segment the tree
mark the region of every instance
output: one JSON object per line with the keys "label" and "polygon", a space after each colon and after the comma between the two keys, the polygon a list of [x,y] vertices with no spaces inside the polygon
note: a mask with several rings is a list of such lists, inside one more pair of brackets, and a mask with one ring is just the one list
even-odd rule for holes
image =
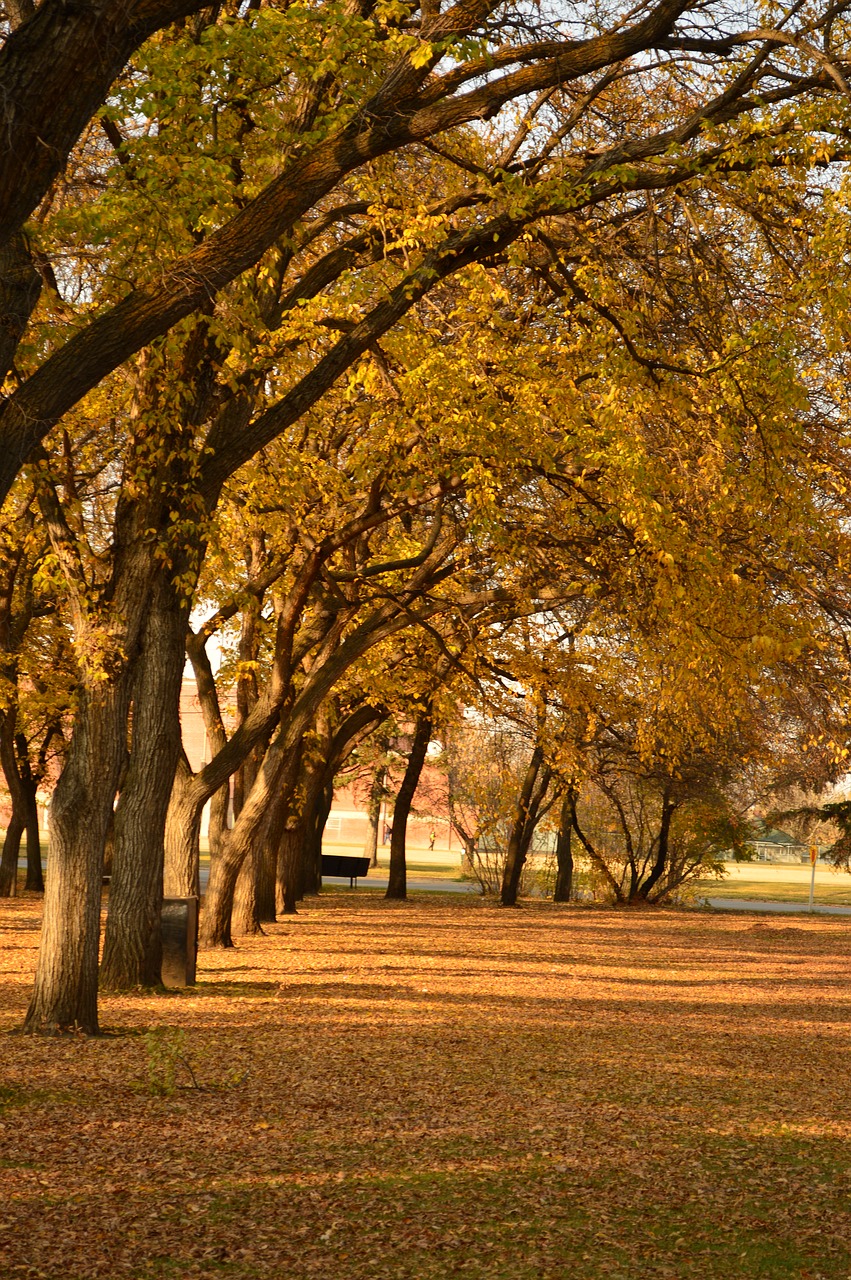
{"label": "tree", "polygon": [[[403,22],[382,10],[368,15],[249,8],[237,22],[212,21],[150,42],[108,105],[117,160],[91,132],[71,159],[69,198],[46,211],[39,244],[49,285],[15,358],[20,384],[3,405],[0,423],[5,477],[26,457],[37,472],[42,507],[66,581],[82,674],[76,730],[54,804],[55,874],[48,888],[45,939],[66,958],[44,959],[29,1020],[30,1029],[76,1024],[95,1030],[96,892],[103,844],[126,754],[128,715],[157,731],[134,734],[116,825],[115,937],[122,972],[143,968],[159,890],[158,845],[178,756],[176,702],[190,602],[222,490],[242,466],[287,435],[311,439],[319,404],[344,377],[367,398],[377,383],[414,388],[446,353],[435,334],[419,362],[413,353],[433,299],[443,290],[444,306],[485,296],[480,263],[498,279],[536,227],[563,254],[548,231],[593,227],[602,246],[637,199],[645,228],[657,222],[652,191],[693,190],[703,169],[717,176],[813,158],[809,133],[791,140],[784,105],[802,94],[833,89],[829,66],[779,36],[731,31],[710,38],[676,26],[687,5],[662,3],[602,32],[589,25],[574,40],[542,28],[531,42],[492,22],[490,9],[459,6]],[[96,530],[86,548],[66,478],[58,474],[50,432],[62,414],[74,429],[71,457],[84,452],[95,419],[106,456]],[[558,305],[624,342],[634,390],[636,351],[653,374],[639,399],[646,405],[666,360],[642,355],[627,326],[611,326],[611,306],[574,278],[570,301]],[[542,95],[507,146],[490,132],[464,128],[537,91]],[[239,815],[249,847],[260,832],[264,785],[276,785],[284,736],[266,750],[271,772]],[[480,425],[497,395],[459,363],[465,425]],[[461,448],[469,504],[481,504],[490,484],[490,459],[468,443]],[[428,201],[410,182],[388,199],[382,158],[408,148],[419,189],[429,177]],[[534,417],[565,371],[558,358],[524,414],[511,406],[518,423]],[[577,367],[571,380],[571,429],[587,412]],[[601,151],[597,106],[620,123]],[[132,400],[114,373],[134,355]],[[623,61],[652,47],[663,55],[660,64]],[[62,261],[63,293],[50,283],[51,255]],[[281,77],[267,83],[270,49],[280,57]],[[205,173],[183,164],[188,137]],[[611,519],[612,548],[631,540]],[[380,344],[392,333],[400,335],[389,361]],[[116,443],[127,459],[117,491]],[[807,122],[826,128],[830,103]],[[537,466],[548,470],[546,430]],[[447,378],[431,391],[446,405]],[[545,322],[530,335],[548,346]],[[694,72],[694,54],[705,56],[706,71]],[[570,466],[558,483],[577,486]],[[759,131],[736,120],[758,115]]]}
{"label": "tree", "polygon": [[405,772],[395,798],[390,846],[390,862],[388,886],[384,897],[391,900],[405,900],[407,895],[406,886],[406,844],[407,826],[416,789],[420,779],[433,726],[431,704],[427,703],[416,717]]}

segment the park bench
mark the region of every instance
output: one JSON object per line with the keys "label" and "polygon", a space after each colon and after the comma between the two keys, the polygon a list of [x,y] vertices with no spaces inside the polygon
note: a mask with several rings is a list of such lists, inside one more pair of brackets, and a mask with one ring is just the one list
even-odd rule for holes
{"label": "park bench", "polygon": [[349,878],[350,887],[356,887],[357,878],[368,874],[370,862],[369,857],[358,857],[345,855],[323,854],[321,858],[321,876],[327,876]]}

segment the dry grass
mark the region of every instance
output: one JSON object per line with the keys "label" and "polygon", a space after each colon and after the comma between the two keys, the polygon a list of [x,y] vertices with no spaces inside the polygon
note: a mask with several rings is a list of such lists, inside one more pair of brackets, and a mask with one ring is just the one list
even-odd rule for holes
{"label": "dry grass", "polygon": [[[851,1165],[848,1145],[849,933],[846,921],[561,909],[537,902],[512,913],[463,896],[389,905],[373,896],[337,893],[310,902],[301,914],[235,951],[203,955],[198,988],[193,993],[107,998],[101,1007],[107,1037],[35,1042],[18,1035],[35,957],[38,905],[33,898],[2,904],[3,954],[0,1017],[0,1182],[0,1276],[26,1277],[343,1278],[639,1278],[851,1277]],[[200,1089],[177,1060],[174,1092],[167,1092],[169,1054],[186,1055]],[[183,1045],[168,1030],[162,1039],[143,1034],[156,1027],[182,1029]]]}

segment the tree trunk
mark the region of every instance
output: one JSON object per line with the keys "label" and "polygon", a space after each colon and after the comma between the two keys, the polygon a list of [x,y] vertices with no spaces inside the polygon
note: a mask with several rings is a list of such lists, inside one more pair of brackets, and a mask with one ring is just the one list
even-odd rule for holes
{"label": "tree trunk", "polygon": [[562,800],[556,850],[557,873],[553,897],[554,902],[569,902],[572,892],[574,865],[572,850],[572,808],[570,792],[566,792]]}
{"label": "tree trunk", "polygon": [[231,800],[231,789],[229,781],[211,796],[209,801],[208,844],[211,858],[216,857],[221,848],[229,827],[228,823]]}
{"label": "tree trunk", "polygon": [[25,829],[25,824],[19,809],[15,806],[13,801],[12,814],[6,832],[0,864],[0,898],[17,896],[18,867],[21,839]]}
{"label": "tree trunk", "polygon": [[658,840],[657,856],[650,874],[643,884],[639,886],[634,898],[641,901],[646,901],[649,894],[661,877],[667,866],[668,850],[671,822],[677,805],[671,801],[667,788],[663,797],[663,805]]}
{"label": "tree trunk", "polygon": [[391,900],[406,900],[406,839],[407,825],[414,796],[421,775],[432,730],[431,705],[417,718],[414,736],[406,770],[396,798],[391,836],[389,880],[385,898]]}
{"label": "tree trunk", "polygon": [[571,810],[571,816],[572,828],[595,869],[600,873],[608,887],[615,902],[623,903],[625,900],[619,884],[610,871],[603,857],[599,854],[581,828],[579,821],[577,807],[577,794],[570,790],[567,795]]}
{"label": "tree trunk", "polygon": [[320,893],[321,887],[321,865],[323,837],[334,796],[333,778],[321,790],[315,800],[308,817],[306,840],[300,870],[299,898]]}
{"label": "tree trunk", "polygon": [[462,876],[471,877],[475,876],[475,859],[477,844],[477,837],[465,834],[461,835],[463,851],[462,854],[460,871]]}
{"label": "tree trunk", "polygon": [[543,759],[543,749],[539,746],[535,746],[523,778],[509,838],[501,892],[501,901],[503,906],[516,906],[522,872],[526,859],[528,843],[524,849],[524,838],[530,814],[530,808],[537,778]]}
{"label": "tree trunk", "polygon": [[298,820],[296,825],[284,827],[279,846],[277,868],[277,904],[280,914],[289,915],[297,913],[299,867],[303,854],[305,831],[303,820]]}
{"label": "tree trunk", "polygon": [[12,813],[4,842],[2,858],[0,858],[0,897],[16,896],[21,838],[26,827],[26,803],[15,748],[15,732],[17,717],[17,705],[13,704],[8,711],[0,712],[0,762],[12,805]]}
{"label": "tree trunk", "polygon": [[251,936],[263,933],[259,909],[258,883],[264,861],[265,841],[263,846],[256,845],[251,848],[240,869],[234,893],[234,900],[232,912],[232,933],[237,936]]}
{"label": "tree trunk", "polygon": [[25,820],[27,851],[27,867],[25,889],[41,893],[45,891],[41,855],[41,838],[37,798],[37,787],[31,776],[24,776],[22,780],[25,804]]}
{"label": "tree trunk", "polygon": [[257,881],[257,917],[261,923],[275,922],[277,917],[275,888],[276,884],[277,846],[268,837],[263,844],[262,859]]}
{"label": "tree trunk", "polygon": [[200,896],[199,874],[200,836],[203,804],[199,804],[192,790],[193,775],[184,751],[179,755],[168,808],[165,828],[164,895],[168,897]]}
{"label": "tree trunk", "polygon": [[188,607],[176,597],[170,582],[161,579],[155,586],[143,634],[142,649],[134,683],[131,754],[128,771],[115,813],[115,850],[100,981],[103,987],[118,990],[160,984],[161,958],[160,917],[163,895],[164,837],[167,811],[181,750],[179,708]]}
{"label": "tree trunk", "polygon": [[385,793],[385,783],[387,772],[386,766],[381,765],[374,772],[370,789],[367,812],[368,827],[364,850],[364,856],[370,858],[370,867],[378,867],[378,834],[382,804]]}
{"label": "tree trunk", "polygon": [[54,1033],[73,1028],[89,1034],[98,1034],[97,982],[103,858],[106,835],[126,748],[129,684],[126,667],[119,679],[82,686],[68,758],[53,796],[50,813],[51,836],[49,873],[47,878],[42,933],[34,989],[25,1023],[25,1031]]}
{"label": "tree trunk", "polygon": [[283,793],[289,800],[298,775],[299,749],[283,731],[268,748],[252,789],[232,830],[228,833],[220,856],[211,861],[210,876],[201,920],[200,945],[207,947],[229,947],[233,945],[231,917],[238,874],[245,859],[256,842],[265,840],[273,807],[273,798]]}

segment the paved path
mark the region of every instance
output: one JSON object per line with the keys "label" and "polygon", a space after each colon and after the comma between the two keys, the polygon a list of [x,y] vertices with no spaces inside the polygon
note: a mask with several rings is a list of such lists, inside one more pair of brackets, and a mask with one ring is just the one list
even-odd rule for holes
{"label": "paved path", "polygon": [[[435,879],[419,879],[407,877],[407,889],[411,891],[419,890],[437,892],[466,893],[480,893],[479,887],[475,883]],[[386,890],[388,883],[387,875],[371,875],[359,878],[358,889]],[[349,879],[345,877],[333,877],[325,876],[322,883],[329,886],[349,887]],[[201,893],[205,892],[209,876],[209,868],[203,865],[200,871]]]}
{"label": "paved path", "polygon": [[[771,913],[798,913],[811,914],[807,904],[775,901],[710,897],[702,900],[706,905],[719,910],[764,912]],[[851,915],[851,906],[833,906],[814,904],[813,914]]]}
{"label": "paved path", "polygon": [[[408,876],[406,882],[408,890],[420,890],[438,892],[465,893],[480,893],[479,885],[469,882],[459,882],[451,880],[429,879],[418,879]],[[386,889],[389,879],[385,876],[370,876],[358,880],[358,888]],[[323,884],[330,885],[348,887],[349,883],[348,878],[344,878],[323,876]]]}

